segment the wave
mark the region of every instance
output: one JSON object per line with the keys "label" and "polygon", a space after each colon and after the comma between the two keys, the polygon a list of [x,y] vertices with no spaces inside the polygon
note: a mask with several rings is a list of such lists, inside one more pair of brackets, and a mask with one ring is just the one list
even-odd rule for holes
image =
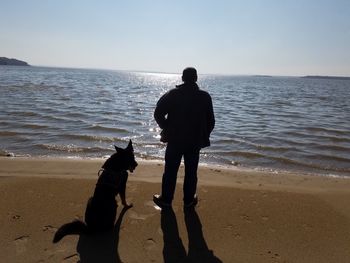
{"label": "wave", "polygon": [[121,133],[129,133],[129,131],[128,130],[114,127],[109,127],[100,125],[96,125],[96,124],[88,128],[89,130],[102,131],[116,132]]}
{"label": "wave", "polygon": [[0,157],[14,157],[15,156],[14,153],[9,152],[5,150],[0,149]]}
{"label": "wave", "polygon": [[265,151],[283,152],[285,152],[295,149],[295,148],[290,147],[276,146],[260,145],[254,145],[257,149]]}
{"label": "wave", "polygon": [[337,142],[341,142],[350,143],[350,139],[342,137],[341,138],[339,137],[332,137],[328,136],[327,138],[332,141]]}
{"label": "wave", "polygon": [[78,112],[66,112],[62,114],[64,116],[71,120],[71,118],[82,118],[86,117],[86,114],[85,114]]}
{"label": "wave", "polygon": [[28,117],[40,116],[41,115],[35,112],[29,111],[8,111],[10,112],[6,112],[12,116]]}
{"label": "wave", "polygon": [[92,135],[88,135],[70,134],[65,134],[62,136],[68,139],[76,139],[90,142],[88,141],[111,142],[122,141],[120,138],[103,136]]}
{"label": "wave", "polygon": [[306,130],[313,132],[320,132],[329,134],[344,135],[348,135],[349,133],[349,131],[341,130],[337,129],[333,129],[318,127],[305,127]]}
{"label": "wave", "polygon": [[[342,137],[337,137],[337,135],[332,136],[332,135],[317,134],[307,133],[300,131],[288,131],[284,133],[284,134],[291,138],[293,138],[291,137],[300,138],[304,140],[309,139],[318,139],[318,141],[322,141],[327,140],[338,142],[350,142],[350,138]],[[345,133],[341,135],[347,135],[348,133],[343,132]]]}
{"label": "wave", "polygon": [[211,154],[214,154],[226,156],[239,156],[244,157],[249,159],[256,158],[264,158],[266,155],[256,152],[242,151],[214,151],[216,152],[211,152]]}
{"label": "wave", "polygon": [[293,165],[300,168],[304,167],[318,170],[326,171],[341,172],[346,173],[350,172],[350,168],[344,167],[340,167],[326,166],[319,164],[315,163],[311,163],[299,161],[296,160],[283,157],[273,157],[269,156],[268,158],[275,161],[288,165]]}
{"label": "wave", "polygon": [[40,124],[29,123],[25,124],[27,123],[22,123],[20,126],[24,128],[33,129],[33,130],[46,129],[50,127],[51,126]]}
{"label": "wave", "polygon": [[72,144],[38,144],[40,145],[35,145],[41,148],[46,150],[50,150],[62,152],[73,153],[99,153],[109,151],[111,151],[111,149],[107,149],[102,147],[95,147],[97,146],[91,147],[85,147],[79,146]]}
{"label": "wave", "polygon": [[[73,120],[69,118],[56,115],[50,114],[52,115],[42,115],[40,116],[44,119],[46,119],[50,121],[57,121],[57,123],[66,122],[75,121],[77,120]],[[82,122],[83,122],[83,120],[79,120]]]}
{"label": "wave", "polygon": [[319,144],[315,144],[315,146],[314,147],[321,150],[325,150],[329,151],[330,150],[334,151],[345,152],[349,153],[350,152],[350,148],[348,147],[336,145],[329,145]]}
{"label": "wave", "polygon": [[312,155],[307,157],[310,158],[317,160],[327,160],[332,161],[343,162],[349,164],[349,169],[350,167],[350,158],[342,157],[343,156],[332,155],[316,154],[318,155]]}
{"label": "wave", "polygon": [[[229,163],[247,165],[253,160],[257,164],[269,163],[273,167],[278,166],[309,169],[324,171],[327,171],[347,173],[350,172],[350,167],[337,165],[335,162],[350,163],[350,159],[345,157],[322,155],[308,156],[305,161],[297,160],[293,158],[286,157],[280,156],[273,156],[260,153],[256,152],[242,151],[210,151],[206,152],[202,152],[206,155],[226,156],[226,158],[224,157],[227,161],[227,157],[236,157],[239,160],[233,160],[230,158]],[[318,161],[319,162],[312,162],[312,158]],[[334,165],[329,165],[331,162]],[[310,159],[310,162],[306,161]],[[323,163],[325,163],[329,164],[327,165]]]}
{"label": "wave", "polygon": [[245,140],[237,139],[220,139],[215,141],[215,144],[219,144],[224,146],[229,146],[233,144],[242,144],[250,146],[258,150],[267,151],[284,152],[292,150],[296,149],[294,148],[296,147],[280,146],[276,146],[263,144],[259,144]]}
{"label": "wave", "polygon": [[18,136],[22,134],[17,132],[11,131],[0,131],[0,136]]}

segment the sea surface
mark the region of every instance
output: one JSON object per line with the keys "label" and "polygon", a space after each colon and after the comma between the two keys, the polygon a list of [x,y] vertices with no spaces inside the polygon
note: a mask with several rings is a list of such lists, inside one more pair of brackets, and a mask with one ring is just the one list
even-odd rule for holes
{"label": "sea surface", "polygon": [[[126,146],[129,139],[132,139],[137,157],[141,159],[163,159],[165,149],[165,145],[158,140],[160,131],[153,117],[153,113],[156,103],[160,96],[181,82],[181,74],[169,74],[83,69],[34,67],[0,66],[0,156],[33,156],[98,158],[107,156],[113,153],[115,144],[122,147]],[[312,79],[295,77],[235,76],[199,75],[199,86],[212,95],[216,120],[216,126],[211,137],[212,146],[202,150],[200,163],[276,171],[293,171],[325,175],[350,176],[350,80],[326,79]]]}

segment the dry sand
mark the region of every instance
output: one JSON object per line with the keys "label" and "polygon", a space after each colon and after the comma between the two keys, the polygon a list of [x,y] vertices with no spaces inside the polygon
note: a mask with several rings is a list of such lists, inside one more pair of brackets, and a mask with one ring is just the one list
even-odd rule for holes
{"label": "dry sand", "polygon": [[[350,263],[350,180],[346,179],[292,174],[278,174],[253,171],[243,171],[218,167],[200,167],[198,193],[200,201],[195,210],[184,213],[182,206],[182,187],[183,168],[180,172],[178,185],[172,211],[157,210],[152,201],[152,195],[159,192],[163,165],[155,162],[142,162],[128,181],[127,198],[135,206],[123,213],[114,232],[94,237],[67,236],[56,245],[51,242],[56,229],[61,225],[77,218],[83,218],[86,202],[92,192],[102,160],[0,158],[0,262],[80,262],[164,262],[289,262]],[[122,211],[122,207],[118,206],[118,214]]]}

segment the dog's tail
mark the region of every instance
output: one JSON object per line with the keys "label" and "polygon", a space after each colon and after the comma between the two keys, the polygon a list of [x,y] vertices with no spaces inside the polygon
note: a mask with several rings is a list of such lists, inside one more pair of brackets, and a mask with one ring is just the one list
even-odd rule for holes
{"label": "dog's tail", "polygon": [[86,234],[88,231],[87,225],[83,222],[79,220],[73,220],[75,221],[62,225],[57,231],[53,239],[53,243],[57,243],[58,242],[64,237],[67,235],[75,235]]}

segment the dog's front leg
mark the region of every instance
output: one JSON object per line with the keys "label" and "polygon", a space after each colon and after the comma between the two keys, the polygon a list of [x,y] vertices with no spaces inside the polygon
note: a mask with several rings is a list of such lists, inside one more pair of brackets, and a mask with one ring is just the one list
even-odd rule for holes
{"label": "dog's front leg", "polygon": [[120,183],[119,191],[119,195],[121,199],[122,203],[124,207],[129,208],[133,206],[133,204],[132,203],[128,204],[126,200],[126,185],[128,177],[127,171],[126,173],[122,178],[121,182]]}
{"label": "dog's front leg", "polygon": [[119,194],[123,205],[124,207],[129,208],[133,206],[133,205],[132,203],[128,204],[126,200],[125,194],[125,190],[124,192],[120,192]]}

